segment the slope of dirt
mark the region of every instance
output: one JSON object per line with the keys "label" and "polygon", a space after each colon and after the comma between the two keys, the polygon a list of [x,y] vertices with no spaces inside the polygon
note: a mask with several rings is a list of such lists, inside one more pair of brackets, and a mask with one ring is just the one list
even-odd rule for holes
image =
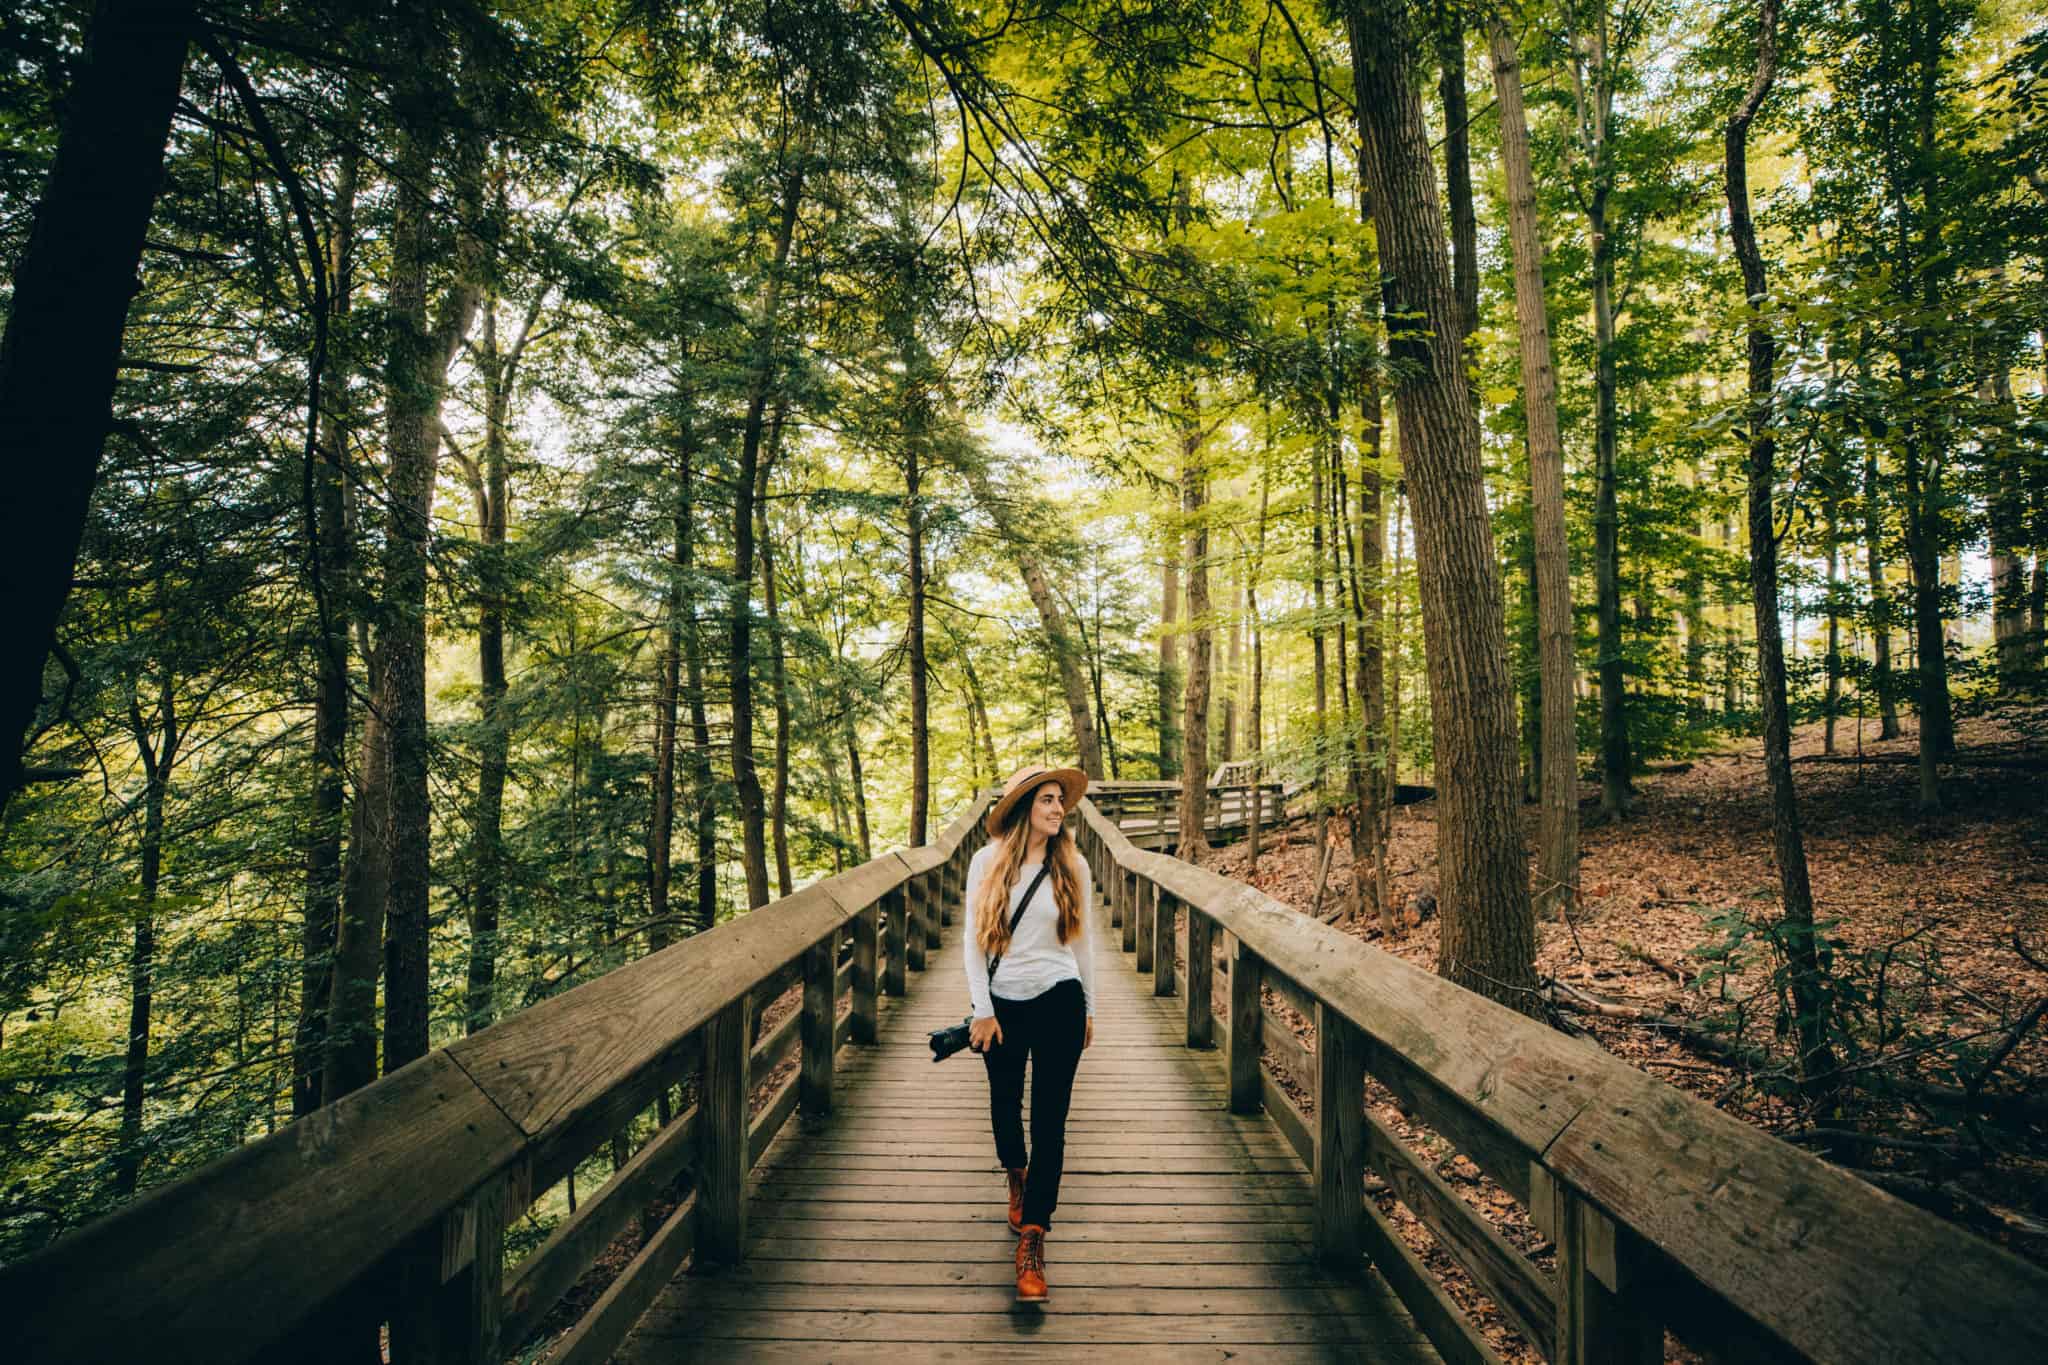
{"label": "slope of dirt", "polygon": [[[1568,922],[1539,922],[1537,966],[1578,1009],[1561,1017],[1624,1059],[1775,1134],[1797,1142],[2038,1262],[2048,1254],[2048,1020],[2048,763],[2037,738],[2048,728],[2048,708],[2009,707],[1958,724],[1959,763],[1942,768],[1943,814],[1919,816],[1913,733],[1879,744],[1868,721],[1859,745],[1854,721],[1839,726],[1836,759],[1823,755],[1820,725],[1801,728],[1793,746],[1812,882],[1838,976],[1861,995],[1858,1051],[1841,1059],[1848,1103],[1825,1116],[1808,1112],[1795,1090],[1767,953],[1760,942],[1722,971],[1713,955],[1733,918],[1768,923],[1780,912],[1761,748],[1750,743],[1639,779],[1636,808],[1626,821],[1593,823],[1597,790],[1585,789],[1580,906]],[[1438,937],[1434,911],[1435,809],[1427,803],[1397,812],[1389,865],[1402,931],[1383,942],[1373,916],[1338,913],[1335,925],[1433,970]],[[1298,819],[1253,862],[1243,844],[1213,851],[1203,862],[1306,912],[1318,901],[1313,824]],[[1439,1173],[1518,1245],[1547,1264],[1549,1249],[1513,1201],[1434,1135],[1409,1122],[1381,1091],[1374,1112],[1439,1164]],[[1538,1359],[1390,1196],[1379,1201],[1509,1359]],[[1347,824],[1333,817],[1324,915],[1349,909],[1352,883]],[[1586,1014],[1586,997],[1627,1012],[1682,1020],[1692,1037],[1644,1022]],[[1954,1092],[1975,1087],[1981,1101],[1957,1108]],[[1527,807],[1525,837],[1533,850],[1537,812]]]}

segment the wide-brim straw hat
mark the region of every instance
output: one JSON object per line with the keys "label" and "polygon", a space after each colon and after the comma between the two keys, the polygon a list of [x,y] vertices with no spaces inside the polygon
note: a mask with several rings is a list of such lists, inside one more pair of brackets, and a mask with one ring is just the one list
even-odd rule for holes
{"label": "wide-brim straw hat", "polygon": [[1089,780],[1085,772],[1076,768],[1053,768],[1043,765],[1028,765],[1009,778],[1002,794],[991,808],[985,820],[985,828],[992,836],[1000,833],[1012,808],[1022,799],[1048,781],[1057,781],[1061,784],[1066,811],[1072,812],[1086,792]]}

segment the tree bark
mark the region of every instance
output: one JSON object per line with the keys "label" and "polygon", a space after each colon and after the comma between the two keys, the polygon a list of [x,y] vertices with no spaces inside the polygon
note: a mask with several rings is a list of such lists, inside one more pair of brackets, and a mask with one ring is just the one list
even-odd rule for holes
{"label": "tree bark", "polygon": [[909,841],[913,847],[926,844],[928,836],[930,777],[928,670],[925,635],[926,594],[922,484],[922,432],[910,432],[905,442],[905,482],[908,525],[907,570],[909,589],[908,615],[906,631],[910,689],[911,758],[910,828]]}
{"label": "tree bark", "polygon": [[1539,911],[1559,915],[1569,913],[1576,901],[1578,846],[1578,753],[1573,685],[1576,672],[1557,391],[1543,276],[1543,256],[1517,44],[1497,18],[1489,23],[1489,43],[1501,122],[1503,161],[1507,182],[1530,468],[1541,711],[1539,780],[1541,796],[1539,867],[1536,900]]}
{"label": "tree bark", "polygon": [[[380,652],[391,709],[388,720],[391,755],[389,874],[387,905],[384,1068],[387,1075],[427,1052],[429,1045],[430,811],[426,690],[428,559],[433,494],[441,446],[440,411],[449,364],[475,318],[480,298],[478,249],[472,223],[458,225],[456,275],[429,322],[427,300],[430,242],[428,179],[433,155],[426,110],[416,108],[405,112],[397,161],[388,300],[390,335],[387,431],[390,521],[385,548]],[[464,147],[455,168],[459,213],[478,211],[476,148]]]}
{"label": "tree bark", "polygon": [[1180,555],[1177,534],[1162,533],[1162,588],[1161,629],[1158,650],[1158,778],[1163,781],[1178,776],[1180,769],[1177,705],[1179,694],[1177,633],[1175,627],[1181,590],[1179,578]]}
{"label": "tree bark", "polygon": [[[691,731],[690,788],[695,836],[696,882],[693,923],[699,933],[715,925],[717,904],[717,853],[713,766],[704,677],[704,645],[693,593],[683,592],[683,647]],[[694,570],[693,448],[687,445],[681,450],[675,528],[679,575],[686,580]]]}
{"label": "tree bark", "polygon": [[1456,0],[1434,0],[1437,54],[1440,67],[1439,91],[1445,122],[1444,150],[1452,250],[1453,276],[1458,304],[1459,340],[1468,341],[1478,324],[1478,273],[1475,212],[1472,187],[1463,5]]}
{"label": "tree bark", "polygon": [[[316,679],[311,807],[308,820],[307,881],[303,926],[300,1004],[294,1039],[293,1117],[302,1117],[321,1105],[341,901],[347,784],[346,755],[350,726],[349,662],[355,552],[346,513],[348,444],[352,424],[347,383],[352,366],[332,343],[343,332],[352,303],[355,250],[355,211],[362,155],[354,140],[344,149],[329,210],[330,227],[323,269],[328,275],[329,345],[310,511],[314,518],[308,548],[321,614],[314,669]],[[344,118],[345,135],[353,139],[360,125],[360,100],[351,86]]]}
{"label": "tree bark", "polygon": [[70,588],[109,421],[125,323],[153,204],[163,177],[164,150],[195,18],[189,0],[100,0],[92,16],[77,80],[66,94],[54,161],[14,276],[0,355],[0,436],[16,468],[36,471],[39,493],[0,499],[0,601],[6,604],[7,667],[0,675],[0,812],[21,784],[23,740],[40,707],[46,658]]}
{"label": "tree bark", "polygon": [[754,575],[756,486],[776,365],[774,353],[784,275],[801,206],[802,176],[794,173],[786,178],[756,329],[751,390],[741,434],[739,463],[734,482],[734,557],[728,663],[732,731],[731,752],[736,799],[741,819],[743,852],[749,910],[769,902],[765,803],[753,751],[752,624],[751,587]]}
{"label": "tree bark", "polygon": [[1876,440],[1866,433],[1862,475],[1862,501],[1867,574],[1870,592],[1873,651],[1873,685],[1878,697],[1880,712],[1880,739],[1894,739],[1901,735],[1891,655],[1890,613],[1891,601],[1885,575],[1881,514],[1879,501]]}
{"label": "tree bark", "polygon": [[1501,585],[1473,410],[1456,333],[1455,300],[1422,107],[1408,78],[1408,7],[1399,0],[1358,0],[1346,14],[1367,183],[1372,187],[1385,287],[1406,480],[1415,508],[1426,650],[1434,705],[1438,781],[1441,930],[1438,971],[1453,981],[1528,1013],[1536,1010],[1533,925],[1526,858],[1519,831],[1515,733]]}
{"label": "tree bark", "polygon": [[1207,474],[1198,407],[1191,390],[1187,395],[1181,435],[1183,536],[1186,556],[1188,655],[1182,726],[1184,755],[1178,810],[1178,853],[1181,858],[1196,862],[1208,847],[1206,832],[1206,801],[1208,777],[1208,741],[1213,633],[1208,573]]}
{"label": "tree bark", "polygon": [[1747,332],[1749,449],[1747,462],[1751,592],[1757,634],[1760,704],[1763,715],[1765,765],[1771,793],[1773,845],[1783,903],[1781,925],[1800,1039],[1802,1076],[1810,1088],[1833,1069],[1825,971],[1820,963],[1814,925],[1813,902],[1789,751],[1790,727],[1786,697],[1777,594],[1777,547],[1774,493],[1775,442],[1773,391],[1777,345],[1761,312],[1769,299],[1766,275],[1751,216],[1746,164],[1748,129],[1774,83],[1777,60],[1777,24],[1780,0],[1761,0],[1756,74],[1741,104],[1728,123],[1725,139],[1726,194],[1733,240],[1752,317]]}
{"label": "tree bark", "polygon": [[135,1194],[142,1165],[143,1109],[150,1048],[156,942],[155,912],[161,881],[165,807],[169,778],[182,740],[173,688],[167,671],[159,683],[157,740],[131,697],[130,714],[133,735],[145,775],[143,836],[140,851],[140,875],[130,962],[130,1012],[124,1059],[120,1138],[115,1163],[115,1194],[124,1199]]}
{"label": "tree bark", "polygon": [[790,710],[785,642],[781,624],[774,552],[767,509],[770,477],[781,452],[789,405],[785,399],[778,402],[771,422],[766,455],[759,472],[755,500],[756,504],[765,608],[771,644],[771,694],[775,708],[773,784],[769,802],[778,896],[787,898],[794,892],[788,845],[788,801],[790,758]]}
{"label": "tree bark", "polygon": [[1104,777],[1103,755],[1090,693],[1090,678],[1084,675],[1082,652],[1076,648],[1035,547],[983,476],[971,475],[971,488],[979,504],[995,524],[1007,544],[1035,608],[1060,673],[1063,695],[1071,720],[1080,767],[1093,780]]}

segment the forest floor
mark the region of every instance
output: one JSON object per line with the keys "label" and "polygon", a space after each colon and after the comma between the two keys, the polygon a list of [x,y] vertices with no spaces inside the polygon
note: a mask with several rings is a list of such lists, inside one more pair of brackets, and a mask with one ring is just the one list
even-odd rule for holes
{"label": "forest floor", "polygon": [[[1875,722],[1865,722],[1859,754],[1855,720],[1838,723],[1836,758],[1824,757],[1819,723],[1798,729],[1792,749],[1817,912],[1833,942],[1836,976],[1864,997],[1854,1026],[1860,1049],[1844,1061],[1850,1101],[1823,1121],[1797,1101],[1765,945],[1754,939],[1723,972],[1717,965],[1729,922],[1774,920],[1779,897],[1760,744],[1746,742],[1642,778],[1630,817],[1596,824],[1597,789],[1584,791],[1580,905],[1570,922],[1538,922],[1537,968],[1574,1012],[1564,1016],[1617,1056],[1768,1131],[1829,1155],[1872,1181],[2044,1264],[2048,1257],[2048,969],[2048,707],[2012,705],[1958,721],[1958,763],[1942,767],[1942,814],[1919,816],[1912,721],[1899,739],[1877,743]],[[1244,843],[1215,850],[1203,863],[1307,912],[1318,898],[1313,822],[1297,819],[1266,844],[1255,867]],[[1375,1112],[1405,1138],[1443,1158],[1440,1173],[1514,1242],[1548,1265],[1550,1250],[1514,1201],[1377,1091]],[[1389,863],[1393,905],[1435,909],[1435,807],[1426,801],[1396,813]],[[1390,1194],[1379,1201],[1510,1360],[1538,1360]],[[1404,910],[1401,930],[1387,942],[1370,916],[1337,915],[1335,925],[1434,971],[1438,921]],[[1333,816],[1325,916],[1347,905],[1352,876],[1347,823]],[[1528,806],[1526,839],[1535,848],[1536,807]],[[1956,1103],[1961,1089],[1979,1091],[1974,1107]]]}

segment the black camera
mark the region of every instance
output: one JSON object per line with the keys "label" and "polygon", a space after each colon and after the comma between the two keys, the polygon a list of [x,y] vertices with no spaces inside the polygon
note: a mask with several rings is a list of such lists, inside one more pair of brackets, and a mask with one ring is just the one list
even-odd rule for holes
{"label": "black camera", "polygon": [[933,1052],[933,1062],[937,1063],[969,1046],[971,1015],[959,1024],[929,1031],[928,1040]]}

